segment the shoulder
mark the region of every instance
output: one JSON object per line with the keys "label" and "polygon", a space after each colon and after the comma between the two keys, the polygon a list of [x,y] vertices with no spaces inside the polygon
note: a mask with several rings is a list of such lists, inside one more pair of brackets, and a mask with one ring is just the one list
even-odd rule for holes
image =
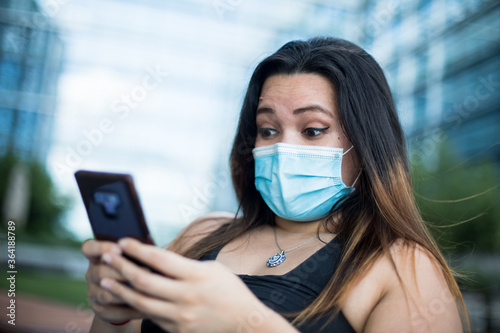
{"label": "shoulder", "polygon": [[193,245],[223,225],[232,221],[235,217],[235,213],[217,211],[219,212],[212,212],[200,217],[185,227],[167,247],[167,249],[182,254]]}
{"label": "shoulder", "polygon": [[347,298],[345,311],[350,312],[354,306],[359,306],[360,302],[365,302],[364,313],[352,316],[359,328],[365,332],[391,331],[404,332],[462,332],[461,322],[456,303],[444,276],[443,271],[437,259],[427,250],[423,247],[399,241],[392,245],[387,254],[381,256],[354,288],[352,293]]}

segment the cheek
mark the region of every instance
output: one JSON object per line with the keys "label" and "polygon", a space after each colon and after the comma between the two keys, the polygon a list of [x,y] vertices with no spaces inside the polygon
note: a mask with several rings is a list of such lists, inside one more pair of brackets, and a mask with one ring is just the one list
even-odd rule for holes
{"label": "cheek", "polygon": [[345,151],[351,147],[351,144],[343,130],[340,124],[336,121],[332,121],[330,129],[329,138],[330,141],[331,139],[331,146],[336,147],[340,147],[344,149],[344,151]]}
{"label": "cheek", "polygon": [[341,130],[340,129],[337,133],[337,139],[341,142],[342,146],[344,149],[345,150],[349,149],[352,145],[352,144],[348,139],[344,132]]}
{"label": "cheek", "polygon": [[[338,131],[333,132],[331,136],[329,138],[330,142],[328,145],[332,147],[338,147],[343,148],[344,152],[348,150],[352,145],[345,135],[341,130],[336,130]],[[349,153],[344,157],[347,158],[350,153]]]}
{"label": "cheek", "polygon": [[344,155],[342,162],[341,170],[342,174],[342,180],[346,186],[351,186],[353,183],[359,171],[357,167],[356,158],[352,149],[348,154]]}
{"label": "cheek", "polygon": [[261,147],[273,144],[273,143],[275,143],[270,140],[265,140],[259,137],[257,137],[255,141],[255,148],[260,147]]}

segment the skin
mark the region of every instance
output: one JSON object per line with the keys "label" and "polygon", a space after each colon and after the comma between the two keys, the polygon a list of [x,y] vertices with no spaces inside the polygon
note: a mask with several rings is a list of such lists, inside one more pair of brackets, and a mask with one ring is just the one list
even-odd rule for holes
{"label": "skin", "polygon": [[[228,243],[220,252],[215,261],[201,262],[185,258],[174,253],[129,239],[123,240],[116,244],[91,240],[84,243],[82,250],[89,260],[87,279],[89,287],[89,298],[96,315],[90,332],[139,332],[140,318],[149,318],[169,332],[235,332],[239,330],[259,332],[298,332],[287,321],[261,303],[235,274],[266,275],[281,275],[293,269],[332,239],[335,235],[327,234],[289,253],[285,263],[272,269],[266,267],[265,263],[269,256],[277,252],[273,228],[263,225]],[[403,287],[388,255],[379,259],[350,292],[341,309],[345,317],[357,332],[462,332],[457,308],[440,271],[424,249],[410,251],[397,243],[390,251],[399,275],[405,283]],[[256,147],[282,142],[293,144],[340,147],[346,150],[352,146],[340,127],[334,89],[326,79],[316,74],[301,74],[289,76],[273,76],[267,79],[263,87],[256,120],[258,129]],[[276,230],[280,245],[286,249],[300,244],[316,235],[321,221],[296,222],[276,217]],[[185,244],[186,248],[198,241],[202,234],[216,229],[225,220],[208,218],[188,230]],[[360,171],[354,149],[342,158],[342,177],[345,184],[351,185]],[[125,259],[121,253],[126,253],[165,275],[153,274]],[[122,326],[112,326],[109,322],[122,322],[130,319],[139,319]],[[133,290],[122,283],[126,280],[133,285]]]}

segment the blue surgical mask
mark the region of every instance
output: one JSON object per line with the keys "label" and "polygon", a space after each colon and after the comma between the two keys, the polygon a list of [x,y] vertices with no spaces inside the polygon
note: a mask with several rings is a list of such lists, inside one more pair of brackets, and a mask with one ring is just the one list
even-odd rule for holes
{"label": "blue surgical mask", "polygon": [[343,199],[354,190],[354,185],[360,173],[350,188],[343,183],[341,173],[342,157],[350,151],[352,147],[344,153],[342,148],[335,148],[320,146],[295,145],[282,143],[256,148],[252,150],[255,162],[255,186],[268,206],[277,216],[294,221],[314,221],[327,216],[335,204]]}

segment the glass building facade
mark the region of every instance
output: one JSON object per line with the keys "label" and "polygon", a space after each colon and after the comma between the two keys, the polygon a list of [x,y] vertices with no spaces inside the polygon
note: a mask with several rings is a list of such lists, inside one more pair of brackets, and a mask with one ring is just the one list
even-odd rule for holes
{"label": "glass building facade", "polygon": [[36,160],[45,162],[50,144],[54,114],[56,107],[56,94],[58,79],[61,69],[63,45],[58,32],[48,16],[42,12],[36,2],[32,0],[1,0],[0,5],[0,157],[10,152],[23,160]]}
{"label": "glass building facade", "polygon": [[435,151],[437,145],[446,144],[463,158],[474,156],[479,160],[485,158],[495,161],[498,170],[500,166],[500,92],[500,2],[483,0],[458,1],[454,0],[420,0],[399,2],[368,1],[364,10],[366,22],[361,42],[381,63],[389,79],[410,144],[410,152],[414,161],[419,159],[425,162]]}

